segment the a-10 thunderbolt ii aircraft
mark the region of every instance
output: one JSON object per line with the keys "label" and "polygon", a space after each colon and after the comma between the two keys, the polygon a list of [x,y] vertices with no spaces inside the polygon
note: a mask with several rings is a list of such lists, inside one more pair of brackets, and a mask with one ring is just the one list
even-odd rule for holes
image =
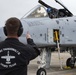
{"label": "a-10 thunderbolt ii aircraft", "polygon": [[[41,69],[38,69],[37,74],[37,75],[41,75],[42,72],[43,74],[42,75],[46,75],[46,73],[44,69],[43,68],[43,67],[48,68],[49,68],[50,64],[51,56],[51,52],[55,50],[56,49],[58,49],[58,52],[60,64],[61,70],[62,68],[62,66],[60,58],[60,50],[69,50],[71,55],[71,57],[67,59],[66,64],[66,66],[68,66],[72,68],[74,68],[75,64],[76,50],[76,17],[61,3],[57,0],[54,1],[59,4],[64,8],[59,9],[55,8],[52,8],[54,7],[48,5],[43,2],[44,1],[39,0],[40,5],[39,5],[34,8],[24,16],[21,19],[22,26],[23,28],[23,32],[19,38],[21,42],[22,41],[25,45],[27,43],[25,37],[25,36],[28,30],[30,32],[31,36],[36,44],[39,48],[41,51],[41,55],[39,59],[39,64],[40,62],[39,68]],[[0,42],[4,40],[6,38],[5,33],[6,33],[4,27],[0,28]]]}

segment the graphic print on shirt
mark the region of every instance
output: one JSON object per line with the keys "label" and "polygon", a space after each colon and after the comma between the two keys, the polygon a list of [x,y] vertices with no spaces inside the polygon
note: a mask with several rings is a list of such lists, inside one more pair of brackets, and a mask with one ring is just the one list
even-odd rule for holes
{"label": "graphic print on shirt", "polygon": [[[15,62],[12,63],[12,61],[14,61],[16,57],[17,56],[12,54],[14,53],[18,55],[20,55],[20,52],[13,48],[4,48],[0,50],[0,60],[3,60],[1,61],[3,62],[0,61],[0,65],[3,67],[7,68],[10,67],[8,68],[16,66],[18,64]],[[11,51],[12,55],[10,53]]]}
{"label": "graphic print on shirt", "polygon": [[1,56],[2,59],[6,59],[6,64],[11,64],[11,63],[10,59],[14,59],[16,57],[14,56],[9,55],[9,51],[8,51],[6,56]]}

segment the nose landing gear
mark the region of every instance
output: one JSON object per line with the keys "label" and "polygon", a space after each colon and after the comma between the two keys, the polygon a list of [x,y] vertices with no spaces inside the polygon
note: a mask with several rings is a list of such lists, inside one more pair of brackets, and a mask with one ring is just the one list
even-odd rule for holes
{"label": "nose landing gear", "polygon": [[40,68],[40,70],[39,68],[36,75],[46,75],[46,70],[44,68]]}

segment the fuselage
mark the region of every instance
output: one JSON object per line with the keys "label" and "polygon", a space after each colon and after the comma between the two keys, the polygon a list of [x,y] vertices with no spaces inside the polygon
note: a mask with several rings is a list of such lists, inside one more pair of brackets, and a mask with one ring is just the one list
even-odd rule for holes
{"label": "fuselage", "polygon": [[76,17],[67,17],[63,18],[57,18],[53,19],[47,18],[37,18],[27,19],[23,19],[21,20],[23,25],[24,31],[24,33],[22,35],[23,38],[24,36],[25,35],[27,31],[29,31],[36,44],[38,44],[40,46],[47,45],[47,46],[51,45],[55,45],[56,44],[55,35],[55,31],[59,32],[58,33],[58,36],[60,45],[76,45],[76,38],[75,40],[76,36],[75,33],[76,35]]}
{"label": "fuselage", "polygon": [[[76,32],[76,17],[75,16],[73,17],[69,17],[59,18],[51,19],[47,17],[45,18],[22,18],[21,20],[23,27],[23,32],[21,36],[20,38],[19,36],[20,41],[24,43],[25,45],[27,43],[26,38],[25,39],[27,31],[29,31],[29,33],[30,33],[32,38],[36,44],[40,47],[47,46],[52,46],[56,45],[56,41],[55,37],[56,39],[55,35],[55,31],[57,31],[58,35],[58,40],[61,46],[76,46],[76,34],[75,36]],[[0,28],[0,42],[4,40],[6,37],[4,33],[3,28]]]}

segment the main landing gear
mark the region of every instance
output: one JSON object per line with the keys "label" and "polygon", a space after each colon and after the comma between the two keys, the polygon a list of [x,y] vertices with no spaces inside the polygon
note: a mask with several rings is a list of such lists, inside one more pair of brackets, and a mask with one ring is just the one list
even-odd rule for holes
{"label": "main landing gear", "polygon": [[72,68],[76,67],[75,66],[75,59],[72,60],[72,58],[68,58],[66,62],[66,66]]}
{"label": "main landing gear", "polygon": [[66,66],[72,68],[76,67],[75,66],[76,57],[75,59],[76,54],[76,50],[73,48],[70,50],[71,58],[68,58],[66,62]]}

